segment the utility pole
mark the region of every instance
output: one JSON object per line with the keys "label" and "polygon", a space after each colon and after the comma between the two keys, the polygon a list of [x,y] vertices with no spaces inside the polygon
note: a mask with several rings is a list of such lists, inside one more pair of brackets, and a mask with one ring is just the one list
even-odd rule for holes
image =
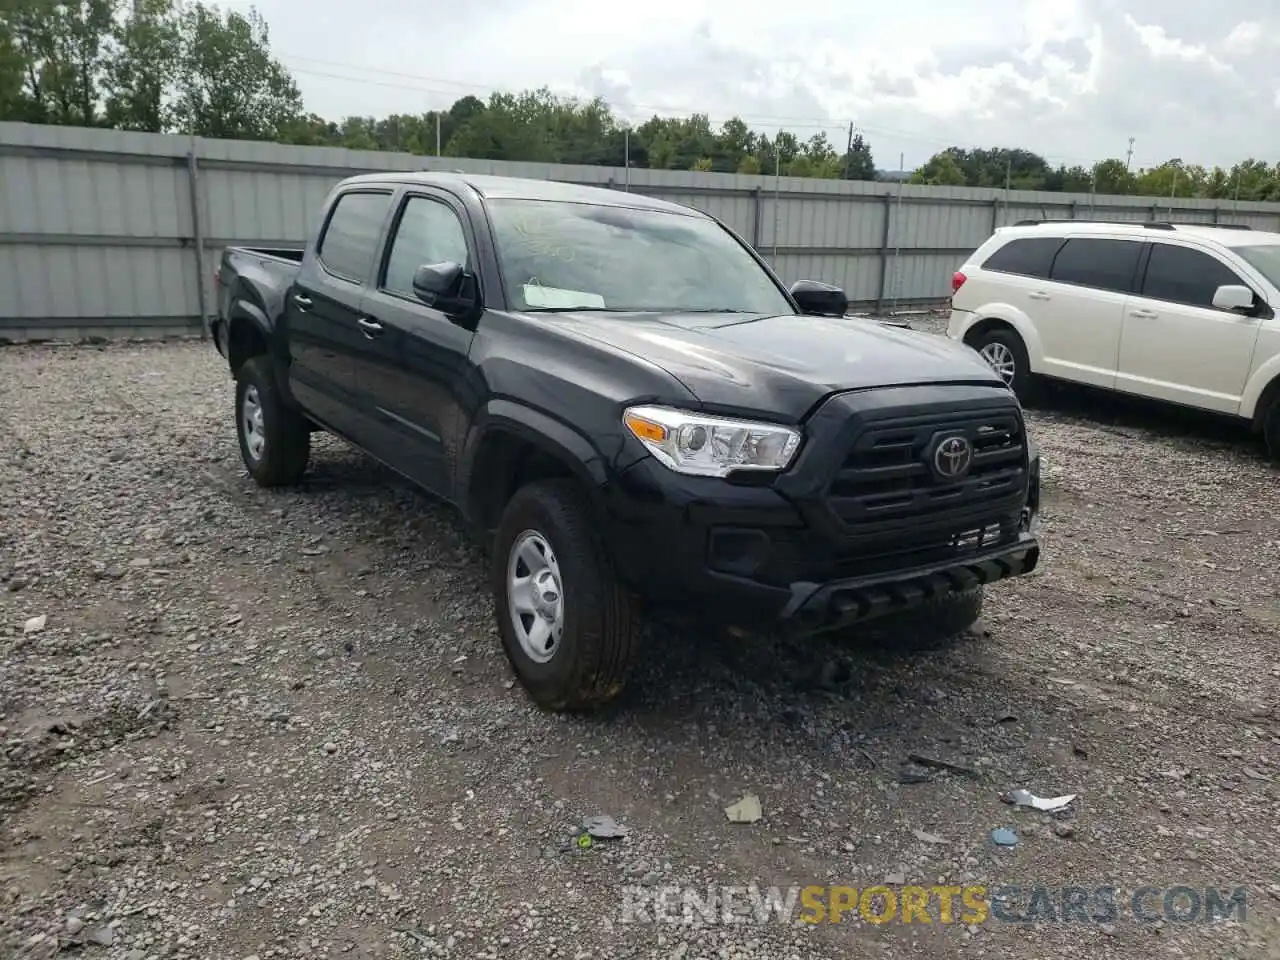
{"label": "utility pole", "polygon": [[1133,149],[1135,141],[1135,137],[1128,137],[1128,147],[1125,166],[1126,172],[1129,172],[1133,153]]}
{"label": "utility pole", "polygon": [[630,174],[630,151],[629,147],[630,137],[630,126],[624,127],[624,145],[625,187],[626,192],[629,192]]}
{"label": "utility pole", "polygon": [[1011,153],[1007,153],[1006,160],[1005,198],[1004,200],[1005,217],[1007,220],[1010,200],[1011,178]]}
{"label": "utility pole", "polygon": [[441,112],[436,110],[436,155],[437,157],[441,156]]}
{"label": "utility pole", "polygon": [[850,179],[850,169],[854,130],[854,125],[852,120],[849,125],[848,138],[848,143],[845,157],[844,172],[844,179]]}
{"label": "utility pole", "polygon": [[778,251],[778,234],[780,223],[780,180],[781,150],[775,138],[775,187],[774,210],[773,245],[773,269],[777,271]]}

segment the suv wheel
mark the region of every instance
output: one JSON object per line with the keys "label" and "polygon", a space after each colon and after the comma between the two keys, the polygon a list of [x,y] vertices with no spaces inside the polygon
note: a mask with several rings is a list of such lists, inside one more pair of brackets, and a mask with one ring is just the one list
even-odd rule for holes
{"label": "suv wheel", "polygon": [[1264,415],[1263,426],[1263,435],[1268,455],[1272,462],[1280,467],[1280,396],[1276,396],[1271,402],[1270,406]]}
{"label": "suv wheel", "polygon": [[296,483],[305,472],[309,461],[310,447],[310,432],[306,419],[289,405],[279,390],[269,358],[261,355],[250,358],[238,369],[236,381],[236,423],[241,455],[248,472],[260,487],[273,487]]}
{"label": "suv wheel", "polygon": [[1030,399],[1032,383],[1028,357],[1025,346],[1020,336],[1010,328],[996,327],[983,332],[970,344],[1001,377],[1021,401]]}
{"label": "suv wheel", "polygon": [[547,710],[579,709],[598,705],[616,697],[624,687],[638,641],[639,621],[635,599],[617,580],[608,556],[597,535],[592,512],[580,487],[570,480],[539,481],[521,488],[506,506],[498,526],[491,571],[502,643],[514,670],[535,703]]}

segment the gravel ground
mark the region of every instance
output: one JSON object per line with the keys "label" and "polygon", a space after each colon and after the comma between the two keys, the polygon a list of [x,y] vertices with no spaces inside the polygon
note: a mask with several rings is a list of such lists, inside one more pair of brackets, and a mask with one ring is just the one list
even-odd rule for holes
{"label": "gravel ground", "polygon": [[[0,957],[47,957],[62,949],[90,958],[513,957],[807,958],[812,957],[1277,957],[1280,766],[1280,540],[1276,475],[1250,440],[1229,428],[1106,400],[1064,395],[1030,416],[1047,461],[1042,569],[991,590],[982,626],[945,653],[907,658],[847,643],[782,644],[701,636],[673,622],[651,623],[642,667],[620,703],[593,718],[547,717],[528,704],[501,655],[479,557],[447,511],[344,445],[321,439],[303,489],[265,493],[248,482],[235,450],[230,380],[209,344],[13,347],[0,351],[0,647]],[[850,913],[839,924],[624,921],[624,887],[748,885],[1022,885],[1003,910],[1014,922],[871,924]],[[1141,922],[1127,913],[1095,922],[1028,922],[1030,885],[1247,887],[1247,921]],[[1015,809],[1000,802],[1001,791],[1079,795],[1063,814]],[[583,848],[574,839],[585,816],[610,814],[630,833]],[[723,809],[749,792],[762,802],[759,822],[729,823]],[[907,763],[912,753],[960,765],[960,772]],[[995,847],[992,829],[1014,827],[1017,846]]]}

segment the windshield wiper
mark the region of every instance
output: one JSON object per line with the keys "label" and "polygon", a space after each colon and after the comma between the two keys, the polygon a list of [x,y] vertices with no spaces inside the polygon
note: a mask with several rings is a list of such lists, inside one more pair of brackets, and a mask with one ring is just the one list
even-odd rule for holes
{"label": "windshield wiper", "polygon": [[582,306],[571,306],[569,307],[558,307],[526,308],[520,311],[526,313],[568,313],[587,312],[624,313],[637,311],[606,307]]}

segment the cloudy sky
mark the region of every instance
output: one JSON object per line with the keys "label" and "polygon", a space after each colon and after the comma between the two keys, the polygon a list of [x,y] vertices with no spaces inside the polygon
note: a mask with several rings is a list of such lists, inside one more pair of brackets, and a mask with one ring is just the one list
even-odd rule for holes
{"label": "cloudy sky", "polygon": [[[1135,167],[1173,159],[1225,166],[1248,155],[1280,161],[1280,0],[914,0],[910,3],[809,0],[801,4],[759,0],[644,0],[636,3],[565,0],[253,0],[270,25],[272,48],[294,73],[308,108],[327,116],[421,111],[446,106],[459,96],[548,85],[561,94],[605,96],[623,117],[640,121],[653,114],[705,112],[717,123],[737,113],[759,130],[790,129],[805,137],[825,128],[840,143],[850,121],[866,135],[881,168],[894,168],[901,153],[910,168],[948,144],[1026,147],[1068,165],[1124,155],[1133,136]],[[247,10],[249,0],[223,0],[223,5]]]}

